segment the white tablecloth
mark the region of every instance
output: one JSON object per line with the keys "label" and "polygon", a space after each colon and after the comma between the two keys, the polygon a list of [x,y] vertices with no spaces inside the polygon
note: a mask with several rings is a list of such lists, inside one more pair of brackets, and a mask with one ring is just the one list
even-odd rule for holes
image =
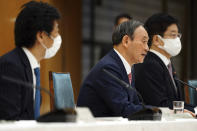
{"label": "white tablecloth", "polygon": [[0,130],[5,131],[177,131],[197,131],[197,119],[184,119],[170,120],[154,121],[128,121],[127,119],[113,118],[114,119],[110,118],[106,119],[98,119],[95,121],[91,122],[87,122],[79,121],[75,123],[38,123],[35,121],[25,121],[5,122],[1,122],[0,125]]}

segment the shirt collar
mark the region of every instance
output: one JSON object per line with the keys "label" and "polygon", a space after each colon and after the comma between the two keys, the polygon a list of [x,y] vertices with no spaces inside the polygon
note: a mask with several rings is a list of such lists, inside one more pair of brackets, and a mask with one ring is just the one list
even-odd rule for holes
{"label": "shirt collar", "polygon": [[27,56],[29,60],[30,64],[33,70],[34,69],[38,67],[40,67],[40,65],[35,57],[27,48],[23,47],[22,48]]}
{"label": "shirt collar", "polygon": [[131,66],[129,64],[121,54],[115,49],[114,50],[118,55],[123,63],[124,66],[128,75],[129,74],[131,73]]}
{"label": "shirt collar", "polygon": [[170,59],[169,59],[165,56],[157,51],[156,50],[150,49],[150,53],[151,52],[155,54],[163,61],[166,66],[170,63]]}

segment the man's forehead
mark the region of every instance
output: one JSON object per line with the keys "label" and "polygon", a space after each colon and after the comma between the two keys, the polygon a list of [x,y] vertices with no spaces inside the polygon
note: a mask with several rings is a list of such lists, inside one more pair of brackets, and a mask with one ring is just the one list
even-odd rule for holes
{"label": "man's forehead", "polygon": [[143,26],[139,26],[139,28],[138,26],[134,32],[134,35],[142,36],[144,39],[149,39],[148,34],[144,27]]}
{"label": "man's forehead", "polygon": [[176,24],[171,24],[173,25],[168,26],[166,32],[177,32],[178,30],[178,28]]}

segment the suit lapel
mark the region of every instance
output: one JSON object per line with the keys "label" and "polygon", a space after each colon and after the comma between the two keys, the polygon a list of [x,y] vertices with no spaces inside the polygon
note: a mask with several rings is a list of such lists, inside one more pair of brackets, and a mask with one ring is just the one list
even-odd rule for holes
{"label": "suit lapel", "polygon": [[119,66],[122,74],[123,79],[122,77],[122,79],[129,84],[129,81],[126,70],[122,61],[118,55],[114,50],[113,48],[110,52],[110,56],[114,59],[115,59],[115,60]]}
{"label": "suit lapel", "polygon": [[25,69],[25,73],[27,80],[27,82],[31,82],[33,85],[33,78],[31,66],[29,61],[25,53],[22,48],[17,48],[18,51],[22,62],[24,65]]}
{"label": "suit lapel", "polygon": [[177,97],[177,93],[175,88],[176,88],[174,85],[169,72],[166,66],[162,60],[155,54],[151,52],[149,52],[147,56],[149,55],[150,58],[152,58],[158,62],[162,67],[166,75],[167,80],[168,79],[170,86],[170,87],[173,91],[173,92]]}

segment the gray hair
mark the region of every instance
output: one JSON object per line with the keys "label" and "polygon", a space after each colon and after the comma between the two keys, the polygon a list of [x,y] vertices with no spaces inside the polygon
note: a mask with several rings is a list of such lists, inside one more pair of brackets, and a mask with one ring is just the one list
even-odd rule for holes
{"label": "gray hair", "polygon": [[113,45],[117,45],[121,43],[122,39],[125,35],[128,35],[133,41],[133,35],[137,27],[138,28],[139,26],[143,26],[143,23],[139,22],[141,21],[134,20],[131,20],[124,22],[117,26],[114,30],[112,35],[112,39]]}

